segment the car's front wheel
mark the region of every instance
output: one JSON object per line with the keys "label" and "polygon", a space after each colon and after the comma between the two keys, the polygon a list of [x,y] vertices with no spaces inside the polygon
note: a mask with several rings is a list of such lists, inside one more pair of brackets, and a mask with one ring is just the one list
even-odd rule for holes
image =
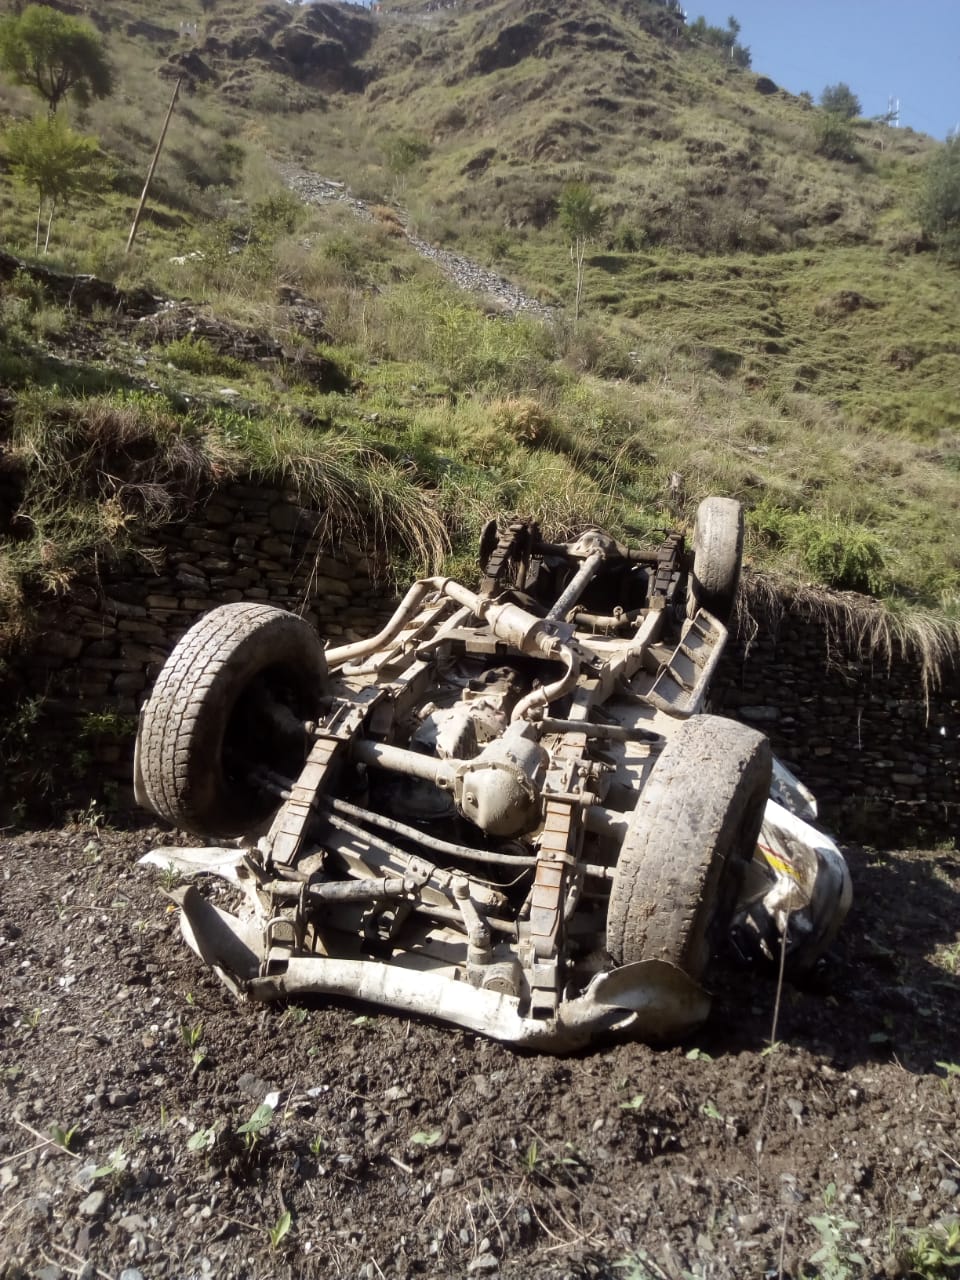
{"label": "car's front wheel", "polygon": [[239,835],[265,820],[277,806],[277,798],[254,781],[262,766],[289,778],[299,775],[309,747],[303,721],[316,718],[327,675],[323,646],[314,629],[300,617],[272,606],[243,602],[218,607],[199,620],[179,641],[164,666],[140,717],[136,766],[138,792],[154,813],[182,829],[219,838]]}
{"label": "car's front wheel", "polygon": [[620,965],[653,958],[668,961],[699,982],[718,940],[729,927],[745,867],[753,855],[769,792],[772,756],[767,738],[746,726],[720,717],[701,715],[684,722],[668,742],[641,793],[623,841],[612,884],[606,927],[607,949]]}

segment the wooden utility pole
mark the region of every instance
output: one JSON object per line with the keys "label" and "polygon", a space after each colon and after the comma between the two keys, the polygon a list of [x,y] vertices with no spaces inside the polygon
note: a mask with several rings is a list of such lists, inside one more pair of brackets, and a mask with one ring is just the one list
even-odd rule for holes
{"label": "wooden utility pole", "polygon": [[183,77],[181,75],[177,81],[154,154],[146,176],[145,182],[126,245],[125,254],[129,253],[134,242],[151,183],[156,169],[182,82]]}

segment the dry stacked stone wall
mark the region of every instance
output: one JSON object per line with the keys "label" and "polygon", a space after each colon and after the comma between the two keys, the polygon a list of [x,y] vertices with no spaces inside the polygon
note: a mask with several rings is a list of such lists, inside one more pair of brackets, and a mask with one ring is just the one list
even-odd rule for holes
{"label": "dry stacked stone wall", "polygon": [[750,643],[734,642],[727,650],[713,690],[712,709],[748,722],[768,735],[776,754],[816,793],[824,821],[842,834],[892,845],[960,838],[960,670],[955,666],[942,672],[939,681],[925,692],[920,658],[896,653],[890,659],[851,652],[828,621],[787,605],[781,618],[762,626]]}
{"label": "dry stacked stone wall", "polygon": [[[140,552],[78,579],[67,596],[40,603],[40,629],[28,646],[6,665],[0,732],[5,793],[0,801],[0,818],[85,808],[94,797],[100,806],[131,806],[132,747],[137,713],[163,662],[180,636],[209,608],[232,601],[266,601],[301,614],[334,642],[369,634],[380,626],[395,602],[384,575],[388,549],[320,538],[321,516],[291,492],[234,483],[216,492],[185,521],[162,528]],[[761,625],[751,644],[731,643],[713,688],[713,709],[746,721],[768,734],[778,755],[815,790],[825,820],[841,833],[894,843],[960,836],[960,672],[952,669],[925,698],[919,662],[901,654],[889,663],[848,651],[825,620],[808,616],[787,601],[781,617]]]}
{"label": "dry stacked stone wall", "polygon": [[394,605],[391,589],[385,584],[386,548],[362,547],[348,537],[333,542],[321,537],[322,515],[301,505],[298,494],[236,483],[217,492],[187,520],[159,529],[142,550],[76,578],[66,596],[42,601],[38,608],[39,625],[30,643],[7,664],[3,702],[7,710],[5,787],[0,812],[6,816],[85,806],[91,798],[112,807],[132,805],[132,745],[138,711],[172,647],[199,616],[221,603],[262,600],[299,613],[335,642],[357,638],[377,629]]}

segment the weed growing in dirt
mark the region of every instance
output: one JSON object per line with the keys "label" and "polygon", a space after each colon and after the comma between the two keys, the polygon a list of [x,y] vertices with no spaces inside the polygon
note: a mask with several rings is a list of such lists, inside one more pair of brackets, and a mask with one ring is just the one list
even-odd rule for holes
{"label": "weed growing in dirt", "polygon": [[77,1124],[65,1129],[58,1123],[54,1123],[49,1126],[50,1137],[54,1144],[73,1155],[72,1145],[77,1137],[79,1130],[79,1125]]}
{"label": "weed growing in dirt", "polygon": [[950,1280],[960,1274],[960,1219],[954,1218],[952,1220],[939,1222],[930,1227],[909,1232],[910,1243],[903,1258],[909,1276],[918,1280]]}
{"label": "weed growing in dirt", "polygon": [[191,1076],[195,1076],[208,1055],[201,1045],[204,1028],[202,1020],[192,1026],[181,1024],[180,1031],[182,1041],[191,1052],[192,1062]]}
{"label": "weed growing in dirt", "polygon": [[442,1129],[432,1129],[415,1131],[410,1138],[411,1145],[426,1147],[431,1147],[437,1145],[440,1141],[442,1137]]}
{"label": "weed growing in dirt", "polygon": [[244,1146],[248,1153],[253,1151],[271,1124],[276,1108],[267,1101],[259,1105],[247,1121],[237,1126],[235,1133],[243,1138]]}
{"label": "weed growing in dirt", "polygon": [[819,1215],[813,1215],[807,1219],[820,1238],[820,1247],[808,1260],[817,1267],[816,1275],[819,1280],[852,1280],[861,1275],[866,1264],[863,1255],[856,1250],[850,1237],[859,1229],[857,1223],[834,1210],[837,1197],[836,1185],[830,1182],[824,1190],[823,1197],[826,1213]]}
{"label": "weed growing in dirt", "polygon": [[181,872],[171,861],[166,868],[160,870],[160,882],[164,891],[169,892],[180,884],[181,880]]}
{"label": "weed growing in dirt", "polygon": [[292,1223],[292,1216],[289,1210],[284,1210],[272,1227],[268,1227],[268,1234],[271,1246],[274,1250],[279,1249],[280,1245],[291,1229]]}
{"label": "weed growing in dirt", "polygon": [[91,1180],[109,1179],[118,1181],[128,1168],[129,1160],[121,1144],[110,1153],[106,1162],[94,1168],[91,1175]]}
{"label": "weed growing in dirt", "polygon": [[634,1255],[620,1259],[613,1264],[615,1270],[622,1275],[622,1280],[657,1280],[664,1274],[660,1267],[653,1264],[645,1252],[641,1251]]}
{"label": "weed growing in dirt", "polygon": [[214,1146],[217,1139],[217,1131],[214,1125],[196,1130],[187,1141],[187,1150],[196,1153],[208,1153]]}

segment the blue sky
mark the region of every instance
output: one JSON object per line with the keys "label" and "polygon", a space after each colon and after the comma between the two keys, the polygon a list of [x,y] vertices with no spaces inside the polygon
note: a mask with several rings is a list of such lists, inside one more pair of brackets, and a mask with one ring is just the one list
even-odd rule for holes
{"label": "blue sky", "polygon": [[809,91],[818,99],[823,87],[845,81],[860,99],[865,116],[885,113],[890,96],[901,99],[901,123],[942,139],[960,123],[960,0],[771,0],[684,0],[689,22],[702,14],[709,23],[725,27],[731,13],[741,23],[740,41],[751,49],[753,70],[766,75],[791,92]]}

